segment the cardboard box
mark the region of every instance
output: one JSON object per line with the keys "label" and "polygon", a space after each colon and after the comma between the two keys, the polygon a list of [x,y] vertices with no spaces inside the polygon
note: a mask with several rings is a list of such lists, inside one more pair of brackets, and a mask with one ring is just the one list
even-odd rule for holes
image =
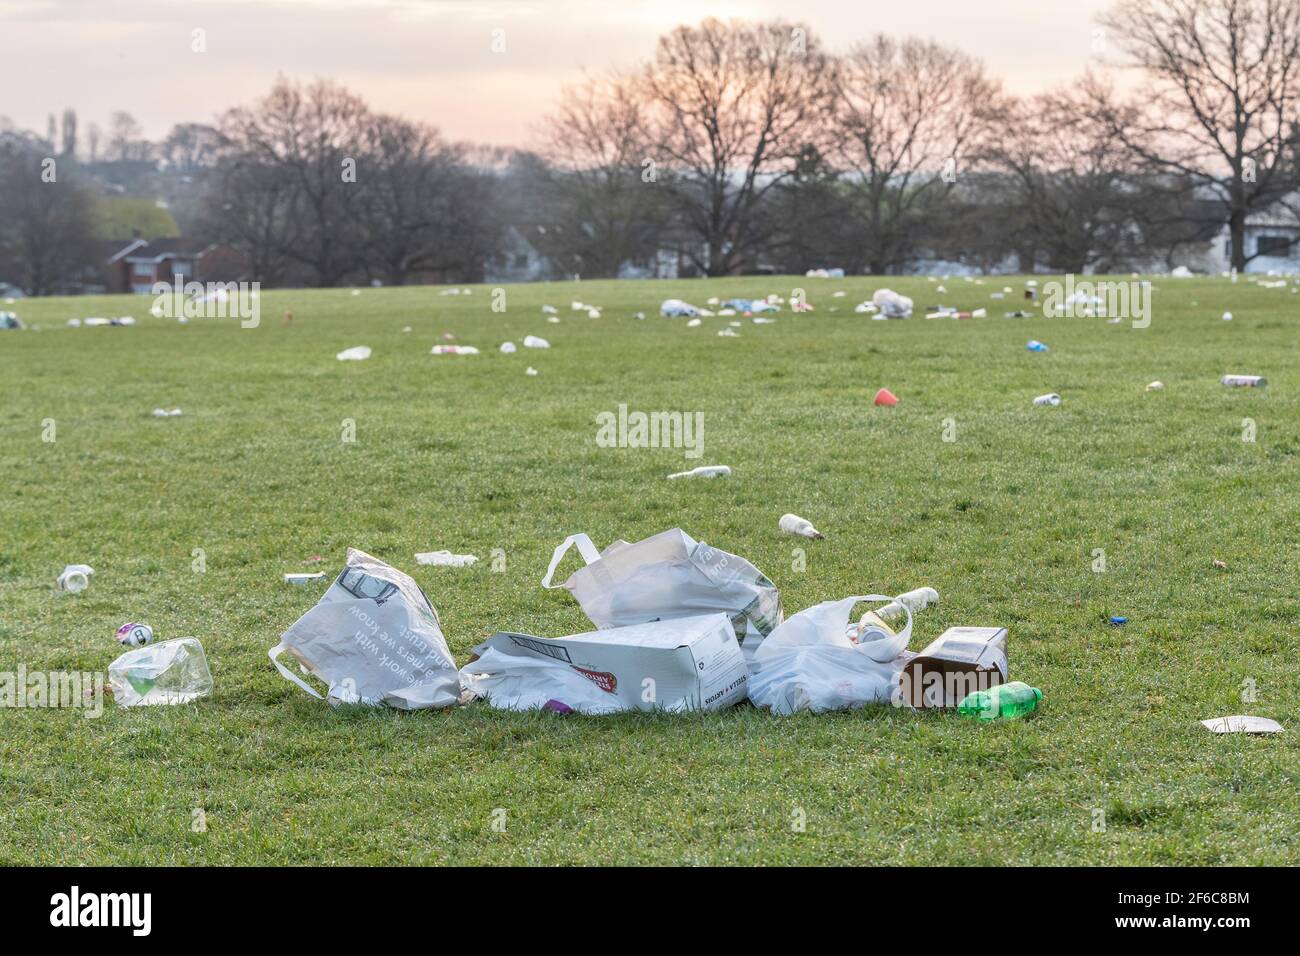
{"label": "cardboard box", "polygon": [[955,708],[968,693],[978,690],[986,690],[1006,681],[1008,676],[1007,647],[1007,630],[1000,627],[952,627],[916,655],[909,655],[900,678],[901,699],[916,708]]}
{"label": "cardboard box", "polygon": [[748,671],[730,619],[726,614],[716,613],[593,631],[560,638],[540,638],[520,633],[500,632],[474,650],[476,657],[490,647],[509,655],[549,659],[562,662],[615,698],[627,709],[680,711],[697,709],[720,710],[746,698]]}

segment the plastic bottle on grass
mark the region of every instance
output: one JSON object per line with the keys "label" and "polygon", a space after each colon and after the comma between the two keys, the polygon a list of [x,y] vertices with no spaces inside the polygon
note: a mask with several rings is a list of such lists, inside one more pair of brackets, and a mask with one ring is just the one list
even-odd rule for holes
{"label": "plastic bottle on grass", "polygon": [[1019,681],[996,685],[988,691],[976,691],[969,694],[961,701],[958,710],[962,716],[987,721],[998,719],[1016,719],[1030,714],[1036,710],[1038,702],[1042,697],[1042,691]]}

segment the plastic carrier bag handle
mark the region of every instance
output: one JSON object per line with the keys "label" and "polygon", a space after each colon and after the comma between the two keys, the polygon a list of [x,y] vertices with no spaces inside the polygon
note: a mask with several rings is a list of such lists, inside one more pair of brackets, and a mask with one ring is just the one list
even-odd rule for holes
{"label": "plastic carrier bag handle", "polygon": [[296,684],[318,699],[325,699],[322,695],[282,664],[278,658],[287,648],[285,642],[281,642],[268,651],[268,655],[274,665],[283,677]]}
{"label": "plastic carrier bag handle", "polygon": [[586,533],[577,533],[567,537],[554,551],[545,576],[541,582],[542,587],[547,588],[560,587],[564,585],[552,585],[551,581],[560,562],[571,546],[576,544],[580,554],[588,566],[599,559],[600,554]]}

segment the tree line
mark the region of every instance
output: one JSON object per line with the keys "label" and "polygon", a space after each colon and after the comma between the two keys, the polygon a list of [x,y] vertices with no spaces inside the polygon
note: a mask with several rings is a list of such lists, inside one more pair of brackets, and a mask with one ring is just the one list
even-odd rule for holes
{"label": "tree line", "polygon": [[680,273],[714,275],[838,266],[853,274],[905,272],[928,260],[960,262],[984,269],[1105,271],[1173,264],[1187,250],[1226,229],[1232,265],[1241,270],[1254,255],[1245,242],[1245,220],[1258,211],[1293,203],[1300,179],[1300,0],[1120,0],[1098,22],[1099,58],[1129,70],[1136,79],[1117,88],[1100,69],[1063,88],[1027,97],[1012,96],[977,58],[931,41],[878,35],[834,53],[803,23],[705,20],[664,33],[647,63],[590,77],[564,90],[534,150],[502,150],[448,142],[430,125],[379,112],[334,82],[278,80],[266,97],[223,113],[213,125],[182,124],[157,145],[143,142],[131,117],[115,115],[106,144],[79,145],[75,114],[63,116],[60,189],[34,188],[56,142],[54,119],[45,137],[0,128],[0,279],[16,276],[31,291],[53,291],[75,269],[92,170],[104,162],[150,164],[194,183],[187,233],[240,250],[251,277],[268,284],[336,285],[356,282],[475,281],[501,258],[511,229],[561,274],[603,278],[671,254]]}

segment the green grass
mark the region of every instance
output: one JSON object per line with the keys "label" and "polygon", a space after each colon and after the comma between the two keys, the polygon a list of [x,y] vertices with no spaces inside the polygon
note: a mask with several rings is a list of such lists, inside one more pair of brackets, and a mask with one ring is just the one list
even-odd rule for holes
{"label": "green grass", "polygon": [[[0,863],[840,863],[1239,864],[1300,862],[1300,686],[1296,679],[1300,521],[1300,297],[1239,281],[1158,278],[1150,329],[1098,319],[1003,319],[1021,303],[1022,280],[948,281],[945,294],[923,279],[783,279],[555,284],[509,287],[506,314],[492,313],[490,289],[448,298],[426,288],[266,292],[261,326],[150,318],[147,298],[51,299],[13,305],[33,329],[0,333],[0,670],[105,670],[118,651],[112,632],[125,620],[147,620],[161,638],[195,634],[206,647],[217,691],[193,706],[103,712],[0,709]],[[943,604],[918,618],[914,650],[952,624],[1008,626],[1012,675],[1045,689],[1043,710],[1032,720],[980,727],[949,714],[887,708],[780,719],[746,705],[712,715],[593,718],[497,713],[485,706],[414,714],[325,707],[276,675],[265,652],[320,593],[281,583],[315,553],[334,571],[351,544],[411,572],[435,602],[456,659],[498,628],[558,636],[590,626],[568,593],[538,587],[552,548],[569,532],[635,540],[674,526],[751,560],[781,587],[787,614],[841,595],[937,587]],[[656,315],[661,299],[790,292],[804,286],[819,311],[718,338],[722,317],[694,329]],[[598,449],[594,416],[625,402],[633,409],[703,411],[705,457],[687,462],[679,449]],[[929,304],[990,308],[987,319],[872,322],[851,308],[884,283]],[[1242,712],[1278,718],[1291,732],[1270,738],[1213,737],[1197,721]],[[417,567],[414,552],[437,549],[508,556],[505,571]],[[53,580],[68,561],[94,565],[92,588],[78,596],[56,592]],[[663,475],[705,462],[731,465],[731,481],[666,482]],[[809,517],[827,536],[809,543],[776,532],[784,511]],[[66,328],[68,317],[131,313],[137,328]],[[445,331],[483,350],[478,357],[430,356]],[[1218,383],[1225,371],[1266,375],[1268,389],[1226,389]],[[532,332],[553,348],[502,356],[496,346]],[[369,362],[338,363],[334,353],[360,343],[375,349]],[[1061,408],[1032,408],[1029,400],[1049,390],[1064,396]],[[598,321],[568,309],[573,298],[605,307]],[[894,409],[871,406],[880,385],[901,396]],[[182,407],[183,418],[152,419],[155,406]],[[562,324],[546,324],[541,304],[559,306]],[[1257,682],[1258,703],[1240,701],[1246,679]],[[356,443],[339,441],[346,418],[356,420]],[[807,570],[792,571],[795,547],[807,547]],[[193,810],[206,812],[207,832],[191,832]],[[1256,421],[1257,441],[1242,441],[1243,418]],[[192,571],[193,549],[205,550],[206,574]],[[1052,346],[1046,355],[1025,351],[1031,336]],[[1017,290],[1002,303],[987,296],[1005,283]],[[1105,549],[1106,573],[1092,571],[1094,549]],[[506,809],[505,833],[492,829],[494,809]],[[58,440],[41,441],[49,417]]]}

